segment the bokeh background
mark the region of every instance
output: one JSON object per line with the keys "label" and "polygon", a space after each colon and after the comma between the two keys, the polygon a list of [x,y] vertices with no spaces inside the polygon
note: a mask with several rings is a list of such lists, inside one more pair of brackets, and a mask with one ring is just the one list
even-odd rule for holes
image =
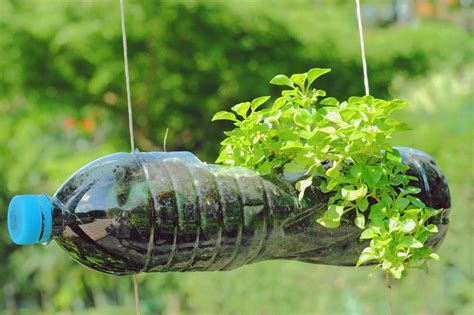
{"label": "bokeh background", "polygon": [[[129,143],[118,0],[0,0],[0,314],[132,314],[134,310],[132,277],[111,277],[88,269],[71,260],[54,242],[47,246],[14,246],[7,236],[6,211],[8,202],[13,195],[21,193],[53,193],[66,178],[82,165],[101,156],[118,151],[129,151]],[[333,71],[321,79],[319,86],[340,99],[364,93],[354,0],[178,0],[160,1],[130,0],[125,2],[135,128],[138,147],[144,151],[162,151],[165,131],[169,128],[167,150],[189,150],[205,161],[214,162],[224,130],[232,127],[226,122],[210,123],[213,113],[249,99],[279,92],[267,83],[275,74],[303,72],[313,67],[330,67]],[[404,281],[393,283],[393,314],[473,314],[473,186],[474,73],[473,0],[380,0],[362,2],[371,93],[377,97],[405,99],[413,105],[398,116],[415,128],[394,140],[394,144],[413,146],[432,154],[447,176],[452,192],[451,230],[440,250],[441,262],[432,264],[429,275],[413,270]],[[386,291],[382,274],[367,277],[372,270],[323,266],[281,261],[260,263],[226,273],[144,274],[139,276],[142,314],[386,314]]]}

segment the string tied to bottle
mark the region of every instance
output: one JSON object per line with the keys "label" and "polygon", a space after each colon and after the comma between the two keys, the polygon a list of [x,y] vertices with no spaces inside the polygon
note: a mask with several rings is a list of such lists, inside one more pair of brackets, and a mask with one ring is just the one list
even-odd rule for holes
{"label": "string tied to bottle", "polygon": [[127,47],[127,42],[125,22],[124,7],[124,1],[120,0],[121,16],[122,41],[123,42],[124,64],[125,78],[127,98],[128,116],[128,123],[129,127],[130,139],[131,152],[133,153],[135,150],[134,136],[133,121],[132,107],[129,74],[128,58]]}
{"label": "string tied to bottle", "polygon": [[362,20],[360,2],[359,0],[355,0],[356,2],[356,12],[358,24],[359,36],[360,45],[362,62],[363,70],[363,77],[364,81],[365,93],[366,96],[370,95],[369,84],[368,76],[367,65],[365,50],[364,38]]}
{"label": "string tied to bottle", "polygon": [[[129,75],[128,57],[127,48],[127,42],[125,22],[124,5],[124,1],[120,0],[121,26],[122,34],[122,38],[124,58],[124,64],[125,80],[127,97],[128,119],[129,132],[130,136],[130,140],[131,152],[134,153],[135,149],[134,135],[133,122],[133,118],[131,96],[130,82]],[[139,296],[139,291],[137,274],[135,273],[133,276],[134,292],[135,310],[137,315],[140,315]]]}
{"label": "string tied to bottle", "polygon": [[[370,94],[367,65],[365,50],[365,46],[363,29],[361,9],[360,0],[355,0],[356,4],[356,12],[358,25],[361,54],[362,63],[363,71],[363,76],[365,92],[366,97]],[[390,275],[386,272],[385,276],[387,291],[387,295],[388,313],[391,315],[392,313],[391,289],[392,288],[391,283]]]}

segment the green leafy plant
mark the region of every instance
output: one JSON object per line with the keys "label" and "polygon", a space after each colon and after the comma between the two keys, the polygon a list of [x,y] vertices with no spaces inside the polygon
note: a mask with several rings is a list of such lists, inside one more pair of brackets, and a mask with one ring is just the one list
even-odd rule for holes
{"label": "green leafy plant", "polygon": [[223,147],[216,162],[231,166],[238,165],[254,169],[265,176],[273,172],[287,178],[300,174],[294,185],[299,192],[299,199],[303,198],[305,190],[314,183],[315,176],[321,178],[319,189],[323,192],[330,193],[327,209],[317,222],[328,228],[338,228],[342,221],[348,220],[346,213],[353,212],[354,224],[361,229],[361,239],[370,240],[369,246],[361,253],[357,265],[375,261],[377,267],[397,278],[402,278],[408,268],[427,269],[427,259],[439,259],[430,246],[425,245],[430,235],[437,232],[437,226],[428,223],[428,219],[437,214],[438,210],[428,208],[416,195],[421,189],[409,185],[415,178],[405,174],[408,168],[402,161],[399,152],[390,146],[389,140],[394,133],[407,129],[406,125],[390,117],[393,112],[408,105],[400,100],[387,101],[370,96],[350,98],[342,103],[332,97],[326,97],[326,92],[312,87],[316,79],[331,70],[315,68],[305,73],[289,76],[277,75],[269,83],[286,87],[272,104],[266,104],[270,99],[269,95],[232,106],[232,112],[222,111],[215,114],[213,120],[232,120],[237,128],[226,132],[227,138],[221,143]]}

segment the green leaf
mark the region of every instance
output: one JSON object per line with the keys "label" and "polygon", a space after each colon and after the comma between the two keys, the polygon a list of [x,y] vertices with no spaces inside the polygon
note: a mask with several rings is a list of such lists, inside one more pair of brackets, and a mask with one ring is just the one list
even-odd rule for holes
{"label": "green leaf", "polygon": [[389,232],[399,231],[400,229],[400,224],[399,226],[400,221],[398,219],[394,218],[390,218],[389,221]]}
{"label": "green leaf", "polygon": [[404,211],[404,214],[407,215],[414,215],[419,214],[421,210],[419,209],[408,209]]}
{"label": "green leaf", "polygon": [[332,122],[337,123],[339,123],[343,120],[338,112],[330,111],[325,116],[325,118]]}
{"label": "green leaf", "polygon": [[403,232],[408,233],[409,233],[413,232],[416,227],[416,222],[412,219],[408,219],[404,221],[403,220],[403,224],[402,228]]}
{"label": "green leaf", "polygon": [[398,174],[400,175],[395,175],[394,179],[390,182],[393,186],[398,186],[402,185],[404,186],[408,184],[409,180],[405,175],[402,175]]}
{"label": "green leaf", "polygon": [[387,194],[383,194],[381,199],[382,199],[383,204],[388,208],[390,208],[393,204],[393,199],[388,195]]}
{"label": "green leaf", "polygon": [[359,164],[354,164],[356,165],[352,165],[350,171],[352,176],[356,179],[358,179],[362,174],[363,169],[363,165]]}
{"label": "green leaf", "polygon": [[259,97],[251,101],[251,107],[252,111],[256,111],[255,110],[266,102],[270,99],[270,96],[261,96],[263,97]]}
{"label": "green leaf", "polygon": [[395,264],[391,269],[390,267],[390,272],[393,276],[394,278],[399,279],[402,277],[403,272],[405,268],[403,264],[399,263],[397,264]]}
{"label": "green leaf", "polygon": [[368,228],[361,233],[360,238],[361,239],[371,239],[377,236],[377,234],[372,228]]}
{"label": "green leaf", "polygon": [[382,171],[381,167],[375,166],[364,166],[362,169],[362,175],[364,180],[367,184],[370,187],[374,187],[378,183],[382,176]]}
{"label": "green leaf", "polygon": [[349,140],[353,141],[356,140],[360,139],[365,138],[366,134],[362,132],[356,131],[355,131],[351,133]]}
{"label": "green leaf", "polygon": [[326,96],[326,91],[319,89],[315,91],[313,95],[313,97],[317,97],[322,96],[322,97]]}
{"label": "green leaf", "polygon": [[331,205],[325,213],[325,217],[326,216],[330,219],[335,220],[339,220],[343,214],[344,210],[344,207],[342,206],[335,205]]}
{"label": "green leaf", "polygon": [[286,144],[280,147],[280,150],[285,151],[285,150],[296,149],[303,149],[305,145],[298,141],[287,141]]}
{"label": "green leaf", "polygon": [[355,190],[353,186],[344,186],[341,191],[342,195],[342,197],[349,201],[353,201],[361,198],[365,196],[367,192],[367,186],[363,185]]}
{"label": "green leaf", "polygon": [[221,111],[219,112],[218,112],[213,116],[212,121],[220,120],[224,120],[239,121],[235,118],[237,117],[232,113],[225,111]]}
{"label": "green leaf", "polygon": [[358,213],[356,217],[354,222],[356,226],[360,228],[361,229],[365,229],[365,218],[363,214],[359,213]]}
{"label": "green leaf", "polygon": [[227,153],[225,149],[223,150],[222,150],[220,154],[216,160],[216,163],[220,163],[226,160],[227,158]]}
{"label": "green leaf", "polygon": [[332,179],[330,178],[327,182],[327,189],[330,191],[334,190],[340,183],[338,179],[340,178]]}
{"label": "green leaf", "polygon": [[327,228],[333,228],[331,229],[338,228],[340,225],[340,221],[338,220],[332,220],[324,217],[317,220],[317,222],[323,226]]}
{"label": "green leaf", "polygon": [[313,138],[317,131],[317,129],[312,130],[314,131],[304,129],[306,130],[302,130],[297,133],[302,139],[306,139],[308,140],[312,138]]}
{"label": "green leaf", "polygon": [[272,109],[278,109],[285,105],[287,100],[286,97],[280,97],[276,99],[273,104]]}
{"label": "green leaf", "polygon": [[396,256],[402,258],[407,257],[408,253],[404,251],[400,251],[398,252],[397,252]]}
{"label": "green leaf", "polygon": [[282,96],[287,98],[288,99],[292,97],[297,97],[295,98],[301,97],[298,94],[299,91],[294,86],[293,89],[285,90],[282,91]]}
{"label": "green leaf", "polygon": [[337,106],[339,105],[339,101],[335,98],[333,97],[328,97],[324,99],[319,103],[322,105],[333,106]]}
{"label": "green leaf", "polygon": [[405,237],[400,241],[400,245],[411,248],[422,248],[423,246],[423,244],[419,241],[416,239],[412,237]]}
{"label": "green leaf", "polygon": [[256,165],[261,162],[265,158],[265,154],[263,150],[261,149],[255,149],[251,157],[251,163]]}
{"label": "green leaf", "polygon": [[427,241],[431,233],[427,231],[424,231],[420,233],[417,237],[418,241],[421,243],[423,243]]}
{"label": "green leaf", "polygon": [[277,121],[278,121],[281,116],[281,110],[276,110],[278,111],[271,112],[273,113],[264,119],[264,123],[271,123]]}
{"label": "green leaf", "polygon": [[354,104],[358,105],[360,103],[364,102],[364,97],[354,96],[353,96],[349,98],[348,101],[349,104]]}
{"label": "green leaf", "polygon": [[356,266],[360,266],[360,265],[365,263],[369,261],[377,258],[374,253],[372,248],[368,247],[366,247],[362,252],[357,262]]}
{"label": "green leaf", "polygon": [[306,169],[305,167],[298,162],[294,160],[289,163],[285,164],[283,174],[285,178],[286,179],[292,181],[292,180],[296,175],[296,177],[300,177],[305,173]]}
{"label": "green leaf", "polygon": [[328,127],[326,127],[319,129],[319,131],[329,134],[335,133],[336,131],[336,129],[334,127],[330,126]]}
{"label": "green leaf", "polygon": [[385,213],[384,215],[385,210],[385,206],[381,203],[379,202],[371,207],[369,215],[369,219],[373,220],[380,219],[384,219],[385,217]]}
{"label": "green leaf", "polygon": [[235,137],[229,137],[227,138],[222,141],[221,140],[221,145],[236,145],[240,144],[240,139],[239,139]]}
{"label": "green leaf", "polygon": [[268,161],[266,161],[261,165],[259,166],[257,170],[259,174],[263,176],[271,174],[272,170],[272,163]]}
{"label": "green leaf", "polygon": [[244,102],[233,106],[231,109],[239,115],[244,118],[247,118],[247,113],[250,107],[250,102]]}
{"label": "green leaf", "polygon": [[369,203],[367,198],[363,198],[357,201],[357,203],[358,209],[363,212],[364,212],[368,209]]}
{"label": "green leaf", "polygon": [[301,109],[297,111],[296,111],[294,115],[294,123],[299,126],[305,128],[310,125],[312,124],[312,117],[310,113],[305,109]]}
{"label": "green leaf", "polygon": [[308,86],[311,86],[314,81],[321,76],[331,71],[331,69],[323,68],[314,68],[310,70],[309,69],[307,76],[308,82]]}
{"label": "green leaf", "polygon": [[272,84],[277,85],[281,85],[285,86],[294,87],[294,85],[290,78],[289,78],[285,75],[279,74],[281,75],[277,75],[269,82]]}
{"label": "green leaf", "polygon": [[409,200],[406,198],[401,198],[396,200],[396,208],[397,206],[398,210],[402,210],[406,209],[406,207],[410,204],[410,200]]}
{"label": "green leaf", "polygon": [[438,230],[437,226],[433,224],[429,224],[426,228],[426,230],[430,232],[431,233],[437,233],[438,231]]}
{"label": "green leaf", "polygon": [[304,84],[306,80],[307,76],[306,72],[301,74],[294,74],[290,77],[291,81],[292,81],[296,84],[301,88],[303,89],[304,88]]}
{"label": "green leaf", "polygon": [[402,162],[402,159],[400,154],[398,150],[392,149],[394,150],[387,150],[386,153],[386,157],[387,159],[395,162],[400,163]]}
{"label": "green leaf", "polygon": [[435,253],[431,253],[429,256],[430,258],[436,261],[439,261],[439,255]]}
{"label": "green leaf", "polygon": [[312,185],[313,176],[308,178],[303,180],[298,181],[295,186],[296,188],[299,192],[299,200],[301,200],[303,199],[305,190]]}
{"label": "green leaf", "polygon": [[419,198],[413,197],[415,198],[410,198],[412,204],[417,207],[421,208],[425,208],[426,206]]}
{"label": "green leaf", "polygon": [[389,132],[387,131],[393,130],[391,129],[393,128],[388,125],[383,122],[385,121],[379,120],[378,120],[376,124],[376,127],[380,130],[385,132]]}
{"label": "green leaf", "polygon": [[382,270],[386,270],[390,269],[390,267],[394,264],[390,261],[383,261],[382,266]]}
{"label": "green leaf", "polygon": [[411,186],[406,187],[405,189],[401,189],[402,194],[408,195],[409,194],[417,194],[422,191],[421,190],[421,189],[417,187]]}
{"label": "green leaf", "polygon": [[338,178],[340,174],[339,167],[338,163],[334,163],[334,165],[325,172],[326,176],[330,178]]}

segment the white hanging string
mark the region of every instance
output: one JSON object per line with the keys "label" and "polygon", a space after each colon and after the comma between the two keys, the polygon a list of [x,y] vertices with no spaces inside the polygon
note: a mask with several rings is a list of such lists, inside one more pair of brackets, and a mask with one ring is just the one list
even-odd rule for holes
{"label": "white hanging string", "polygon": [[[368,76],[366,59],[365,52],[364,38],[363,31],[362,19],[361,15],[360,0],[355,0],[356,4],[356,10],[358,22],[359,35],[361,52],[362,61],[363,69],[363,73],[365,92],[366,96],[370,95]],[[387,291],[388,313],[390,315],[392,315],[391,284],[390,275],[386,273],[385,275]]]}
{"label": "white hanging string", "polygon": [[125,72],[126,88],[127,96],[129,128],[130,138],[131,152],[133,153],[135,150],[133,123],[132,108],[131,97],[129,77],[128,57],[127,50],[127,44],[125,24],[124,9],[124,4],[123,0],[120,0],[121,15],[122,37],[123,41],[124,63]]}
{"label": "white hanging string", "polygon": [[367,64],[366,60],[365,51],[364,39],[362,21],[361,13],[360,2],[359,0],[355,0],[356,2],[356,8],[358,23],[359,34],[361,53],[362,57],[363,73],[364,79],[365,93],[366,95],[370,95],[367,69]]}
{"label": "white hanging string", "polygon": [[[133,123],[132,107],[129,77],[128,57],[127,50],[127,45],[125,24],[124,7],[124,1],[120,0],[121,18],[121,24],[123,44],[124,60],[124,65],[126,85],[127,98],[128,112],[128,118],[129,126],[130,140],[131,152],[133,153],[135,150]],[[135,309],[136,315],[140,315],[139,294],[138,281],[136,273],[133,274],[134,293]]]}

